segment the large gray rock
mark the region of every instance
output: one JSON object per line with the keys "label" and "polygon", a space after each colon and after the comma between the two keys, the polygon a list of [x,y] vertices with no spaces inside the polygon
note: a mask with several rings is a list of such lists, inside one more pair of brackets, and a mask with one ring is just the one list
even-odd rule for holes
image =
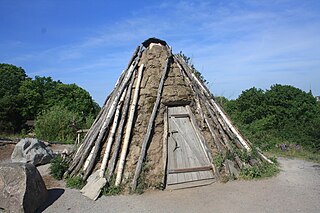
{"label": "large gray rock", "polygon": [[34,165],[30,164],[20,163],[9,163],[5,164],[0,164],[0,212],[33,212],[37,209],[47,200],[48,194],[46,187],[40,174]]}
{"label": "large gray rock", "polygon": [[33,138],[24,138],[26,139],[21,139],[16,145],[11,157],[12,162],[17,162],[30,163],[36,166],[49,163],[52,158],[53,158],[53,154],[52,150],[43,143],[43,142]]}

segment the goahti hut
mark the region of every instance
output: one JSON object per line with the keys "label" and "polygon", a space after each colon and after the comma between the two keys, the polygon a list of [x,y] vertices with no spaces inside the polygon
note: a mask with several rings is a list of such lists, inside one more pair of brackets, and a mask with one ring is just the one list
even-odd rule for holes
{"label": "goahti hut", "polygon": [[102,187],[106,184],[123,185],[127,188],[134,191],[141,184],[147,187],[161,187],[165,189],[176,189],[210,184],[224,177],[238,176],[241,169],[263,161],[272,162],[259,151],[255,150],[255,158],[248,161],[243,160],[238,153],[252,152],[252,146],[241,134],[217,102],[204,83],[196,75],[194,69],[189,66],[181,55],[174,55],[165,41],[154,38],[150,38],[142,43],[135,51],[128,65],[127,69],[123,72],[111,93],[107,98],[99,114],[73,157],[66,175],[73,176],[80,175],[88,183],[81,191],[87,196],[93,199],[97,198]]}

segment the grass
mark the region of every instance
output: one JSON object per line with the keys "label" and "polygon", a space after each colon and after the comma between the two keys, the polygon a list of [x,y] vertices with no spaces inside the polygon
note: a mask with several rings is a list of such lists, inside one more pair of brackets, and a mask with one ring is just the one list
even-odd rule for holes
{"label": "grass", "polygon": [[[242,169],[241,173],[240,174],[240,178],[245,179],[257,179],[270,177],[275,175],[279,173],[279,170],[277,161],[272,157],[268,157],[275,163],[274,165],[266,163],[264,163],[260,165]],[[275,156],[280,157],[295,158],[310,161],[317,163],[320,163],[320,153],[310,151],[302,148],[300,149],[291,149],[293,148],[283,151],[279,149],[274,149],[270,151],[265,153],[268,156]]]}
{"label": "grass", "polygon": [[272,164],[265,162],[261,163],[263,164],[256,165],[251,167],[243,168],[240,173],[240,178],[245,180],[258,179],[266,178],[274,176],[278,174],[280,170],[279,171],[278,163]]}
{"label": "grass", "polygon": [[148,188],[148,185],[146,183],[146,174],[148,173],[149,169],[147,164],[147,160],[143,163],[142,170],[139,177],[138,176],[138,181],[137,186],[134,192],[134,193],[139,194],[143,194],[146,188]]}
{"label": "grass", "polygon": [[102,194],[105,196],[111,196],[118,195],[122,193],[124,189],[124,186],[122,185],[116,186],[113,184],[108,185],[110,184],[106,185],[102,190]]}
{"label": "grass", "polygon": [[296,158],[304,160],[311,161],[316,163],[320,163],[320,153],[308,151],[309,150],[301,149],[299,150],[291,149],[284,151],[279,150],[281,149],[274,149],[270,151],[265,154],[271,155],[275,155],[279,157]]}
{"label": "grass", "polygon": [[[60,180],[62,179],[65,172],[68,168],[69,165],[63,159],[60,155],[57,155],[51,162],[50,168],[50,173],[55,179]],[[74,176],[76,177],[66,177],[65,181],[68,188],[81,189],[85,185],[85,181],[79,176]]]}
{"label": "grass", "polygon": [[80,176],[76,176],[74,177],[70,177],[66,178],[66,184],[68,188],[81,189],[84,187],[85,183],[85,182]]}
{"label": "grass", "polygon": [[9,134],[1,133],[0,136],[0,138],[14,140],[28,137],[32,137],[31,136],[27,136],[29,135],[23,133],[17,134]]}
{"label": "grass", "polygon": [[102,191],[102,195],[107,196],[111,196],[118,195],[122,193],[124,189],[124,185],[120,184],[119,186],[115,186],[115,175],[113,175],[110,180],[109,183],[108,183],[103,187]]}
{"label": "grass", "polygon": [[51,163],[49,168],[50,172],[50,173],[55,179],[60,180],[62,179],[65,172],[68,168],[68,165],[63,159],[60,155],[57,155],[53,160],[52,158]]}

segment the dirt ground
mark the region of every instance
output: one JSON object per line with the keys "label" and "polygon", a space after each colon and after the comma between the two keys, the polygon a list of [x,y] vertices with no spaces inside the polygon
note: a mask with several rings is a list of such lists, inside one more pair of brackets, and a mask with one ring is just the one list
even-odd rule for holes
{"label": "dirt ground", "polygon": [[[49,165],[43,165],[38,168],[46,183],[49,193],[49,198],[47,202],[38,212],[56,213],[57,212],[247,212],[316,212],[320,212],[320,165],[310,162],[295,159],[279,158],[281,167],[281,171],[279,175],[272,178],[256,181],[233,181],[225,184],[221,183],[215,183],[211,185],[202,187],[173,191],[153,191],[140,195],[113,196],[109,197],[104,196],[95,201],[93,201],[81,195],[80,191],[66,188],[64,181],[56,181],[50,176],[48,171]],[[6,145],[6,148],[0,146],[0,162],[6,161],[5,156],[10,158],[14,145]]]}
{"label": "dirt ground", "polygon": [[0,144],[0,163],[9,162],[10,162],[11,155],[14,149],[15,145],[16,144],[5,144],[7,145]]}
{"label": "dirt ground", "polygon": [[92,201],[81,195],[80,191],[62,188],[54,188],[49,190],[51,197],[50,201],[42,210],[46,212],[151,212],[253,212],[320,212],[320,165],[314,163],[293,159],[278,158],[281,165],[281,171],[279,176],[268,179],[256,181],[233,181],[225,184],[221,183],[215,183],[209,186],[173,191],[159,191],[149,192],[142,195],[132,195],[107,197],[103,196],[96,201]]}
{"label": "dirt ground", "polygon": [[[65,187],[65,185],[64,181],[58,181],[53,178],[49,173],[49,164],[45,165],[39,166],[37,168],[38,170],[41,174],[47,188],[61,187]],[[14,149],[15,145],[16,144],[5,144],[5,145],[0,143],[0,163],[4,163],[11,162],[11,155]],[[49,147],[55,152],[62,152],[64,149],[69,148],[70,148],[70,145],[66,145],[54,144]]]}

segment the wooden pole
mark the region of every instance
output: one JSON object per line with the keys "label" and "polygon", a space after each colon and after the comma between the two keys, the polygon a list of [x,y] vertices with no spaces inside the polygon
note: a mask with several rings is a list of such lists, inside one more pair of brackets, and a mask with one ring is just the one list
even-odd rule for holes
{"label": "wooden pole", "polygon": [[163,141],[163,151],[162,155],[163,163],[163,177],[162,182],[164,187],[166,185],[167,169],[168,151],[168,107],[165,107],[164,118],[164,124]]}
{"label": "wooden pole", "polygon": [[112,144],[114,139],[115,132],[118,125],[119,115],[120,117],[120,111],[126,94],[126,90],[128,89],[126,89],[124,90],[119,103],[118,104],[114,118],[114,120],[109,134],[107,144],[102,162],[100,169],[100,177],[104,177],[105,169],[106,171],[107,162],[109,158],[110,153]]}
{"label": "wooden pole", "polygon": [[177,60],[177,64],[179,68],[181,74],[184,78],[186,82],[190,87],[193,92],[195,98],[196,106],[197,104],[197,109],[199,112],[201,116],[201,119],[205,121],[213,138],[213,140],[219,152],[223,152],[222,151],[220,144],[219,145],[220,140],[215,133],[212,126],[210,124],[207,117],[203,111],[201,105],[199,95],[196,91],[196,90],[192,84],[191,81],[188,77],[183,71],[181,66]]}
{"label": "wooden pole", "polygon": [[220,108],[215,102],[215,101],[211,99],[212,100],[210,100],[213,105],[222,117],[230,129],[236,136],[239,140],[240,142],[247,151],[250,151],[251,149],[250,147],[240,134],[235,128],[232,124],[230,120],[229,119]]}
{"label": "wooden pole", "polygon": [[146,135],[145,135],[140,154],[132,183],[132,191],[136,190],[139,175],[140,175],[142,168],[142,164],[144,160],[146,153],[152,130],[153,129],[156,116],[160,103],[164,83],[168,70],[169,64],[171,60],[171,54],[166,61],[166,62],[165,66],[163,70],[162,75],[158,89],[156,102],[155,102],[152,113],[149,120],[147,131]]}
{"label": "wooden pole", "polygon": [[[126,76],[123,81],[124,81],[121,86],[117,92],[112,104],[109,110],[106,118],[101,129],[100,130],[98,137],[96,140],[95,145],[96,147],[100,147],[101,142],[104,136],[104,134],[108,128],[111,120],[114,115],[118,102],[123,91],[127,85],[131,77],[134,70],[138,64],[139,63],[140,55],[137,56],[137,57],[130,67]],[[97,154],[98,154],[99,148],[96,148],[93,154],[93,157],[90,162],[87,170],[85,171],[84,176],[84,180],[86,180],[91,172],[93,168]]]}
{"label": "wooden pole", "polygon": [[[204,93],[210,100],[210,101],[219,113],[227,125],[230,129],[235,135],[246,150],[249,151],[251,150],[250,146],[248,144],[241,135],[231,122],[231,121],[215,102],[212,98],[209,91],[208,90],[199,80],[194,74],[194,73],[190,71],[191,69],[192,68],[188,67],[184,70],[186,71],[187,70],[189,71],[189,75],[191,75],[193,79],[196,83],[201,89]],[[179,56],[177,57],[179,61],[184,60]],[[188,66],[187,63],[185,63],[181,65],[183,66],[184,65]]]}
{"label": "wooden pole", "polygon": [[[72,176],[73,176],[82,168],[94,145],[93,142],[96,137],[98,133],[99,127],[100,127],[102,122],[100,120],[102,119],[99,119],[90,129],[88,133],[87,133],[83,143],[82,143],[81,147],[78,148],[78,152],[76,153],[82,153],[80,154],[76,154],[71,165],[67,171],[66,174]],[[106,108],[103,108],[101,115],[101,117],[105,115],[103,114],[106,114]]]}
{"label": "wooden pole", "polygon": [[107,171],[108,171],[107,180],[110,181],[110,180],[115,168],[117,158],[118,158],[119,151],[122,139],[123,132],[128,112],[131,96],[133,84],[134,82],[134,78],[132,78],[129,86],[127,92],[125,100],[123,110],[122,108],[122,113],[120,122],[116,135],[116,139],[114,147],[114,151],[111,159],[110,160]]}
{"label": "wooden pole", "polygon": [[87,159],[94,145],[94,142],[97,137],[103,123],[103,119],[106,115],[109,109],[111,104],[114,99],[115,93],[118,89],[122,82],[125,75],[128,71],[129,70],[125,70],[122,74],[115,85],[115,88],[107,98],[103,106],[95,120],[91,126],[84,139],[83,140],[83,145],[80,149],[80,146],[78,150],[81,155],[75,155],[75,156],[71,165],[67,171],[66,174],[71,174],[69,175],[73,176],[80,170]]}
{"label": "wooden pole", "polygon": [[141,81],[143,72],[144,64],[142,64],[139,69],[137,82],[136,83],[133,100],[132,105],[131,104],[129,115],[128,122],[125,134],[125,138],[124,140],[120,158],[119,163],[116,179],[115,184],[115,186],[119,186],[121,182],[124,168],[125,161],[129,144],[131,133],[133,121],[137,105],[139,94]]}
{"label": "wooden pole", "polygon": [[[229,130],[230,126],[231,123],[228,124],[224,117],[223,117],[219,111],[214,113],[212,108],[211,110],[212,104],[212,100],[211,96],[207,90],[202,84],[194,75],[189,67],[186,67],[185,63],[179,62],[179,60],[178,59],[178,63],[182,63],[181,66],[183,67],[186,74],[186,78],[190,81],[192,82],[191,87],[196,95],[199,95],[204,103],[209,113],[219,130],[223,140],[226,145],[228,150],[235,156],[235,160],[239,167],[241,168],[243,167],[245,163],[241,161],[237,154],[233,152],[233,148],[229,143],[229,139],[227,138],[233,138],[234,136],[234,132]],[[209,128],[209,129],[212,133],[214,132],[209,123],[207,119],[207,124]],[[219,115],[220,117],[221,115],[222,119],[220,119]],[[233,129],[235,129],[232,125]],[[216,134],[212,134],[213,136]]]}

